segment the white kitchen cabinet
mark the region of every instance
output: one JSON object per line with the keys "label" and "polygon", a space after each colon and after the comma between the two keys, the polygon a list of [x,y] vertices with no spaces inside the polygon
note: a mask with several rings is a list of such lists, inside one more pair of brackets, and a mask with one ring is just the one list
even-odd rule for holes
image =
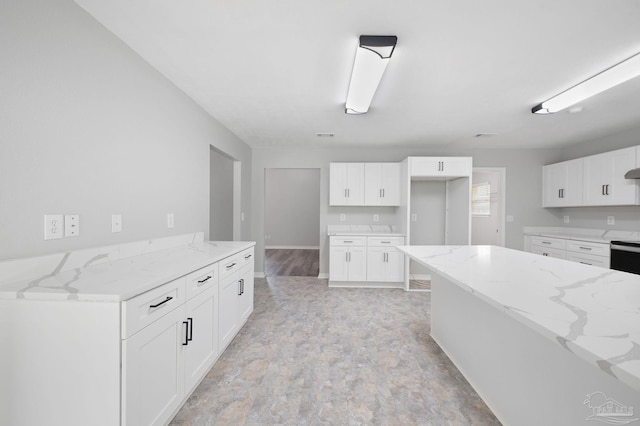
{"label": "white kitchen cabinet", "polygon": [[425,177],[441,177],[445,178],[452,177],[460,177],[471,176],[472,172],[472,157],[409,157],[410,161],[410,168],[409,173],[412,178]]}
{"label": "white kitchen cabinet", "polygon": [[610,253],[609,244],[590,241],[586,241],[554,237],[538,236],[531,236],[529,252],[555,258],[606,268],[610,268]]}
{"label": "white kitchen cabinet", "polygon": [[368,206],[400,206],[400,187],[401,163],[364,163],[365,181],[364,185],[365,195],[364,204]]}
{"label": "white kitchen cabinet", "polygon": [[625,179],[623,174],[636,167],[636,147],[631,147],[584,158],[583,191],[583,205],[588,206],[617,205],[638,205],[640,200],[637,181],[632,179]]}
{"label": "white kitchen cabinet", "polygon": [[364,192],[364,163],[330,163],[330,195],[329,202],[330,206],[363,206],[365,201]]}
{"label": "white kitchen cabinet", "polygon": [[404,255],[397,250],[394,246],[404,245],[404,237],[367,237],[367,281],[374,282],[400,282],[404,281]]}
{"label": "white kitchen cabinet", "polygon": [[332,236],[330,239],[330,272],[329,281],[366,281],[366,237],[336,237]]}
{"label": "white kitchen cabinet", "polygon": [[222,351],[227,347],[253,310],[253,298],[254,290],[253,271],[254,267],[253,256],[253,248],[252,248],[220,261],[220,295],[219,322],[220,326],[219,333],[219,346]]}
{"label": "white kitchen cabinet", "polygon": [[583,204],[583,159],[579,158],[574,160],[543,166],[543,207],[558,207],[579,206]]}
{"label": "white kitchen cabinet", "polygon": [[144,328],[129,338],[122,341],[122,425],[148,425],[165,424],[182,403],[184,394],[184,369],[182,359],[182,342],[186,337],[184,307],[175,309]]}

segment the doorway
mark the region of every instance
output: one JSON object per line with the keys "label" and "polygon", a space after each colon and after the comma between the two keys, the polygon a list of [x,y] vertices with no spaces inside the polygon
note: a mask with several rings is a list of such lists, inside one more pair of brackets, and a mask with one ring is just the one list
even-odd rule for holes
{"label": "doorway", "polygon": [[490,168],[478,167],[473,169],[472,180],[472,222],[471,245],[488,245],[505,246],[505,182],[506,168]]}
{"label": "doorway", "polygon": [[240,239],[240,214],[241,198],[240,194],[241,172],[241,163],[233,158],[211,146],[210,151],[210,199],[209,222],[209,241],[231,241]]}
{"label": "doorway", "polygon": [[264,266],[265,276],[319,276],[320,215],[320,169],[273,169],[265,169],[265,247]]}

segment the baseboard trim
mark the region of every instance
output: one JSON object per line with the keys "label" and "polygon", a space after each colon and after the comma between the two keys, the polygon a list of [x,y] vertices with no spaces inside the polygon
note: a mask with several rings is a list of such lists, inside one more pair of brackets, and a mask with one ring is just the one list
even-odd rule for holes
{"label": "baseboard trim", "polygon": [[417,280],[430,281],[431,279],[431,275],[429,274],[410,274],[410,280]]}
{"label": "baseboard trim", "polygon": [[265,276],[264,272],[254,272],[254,277],[257,278],[265,278]]}
{"label": "baseboard trim", "polygon": [[316,278],[321,279],[327,279],[329,278],[329,274],[327,273],[319,273],[318,277]]}
{"label": "baseboard trim", "polygon": [[273,246],[269,245],[271,246],[265,246],[265,249],[288,249],[309,250],[319,250],[320,246],[290,246],[286,245],[282,246],[278,245],[279,246]]}
{"label": "baseboard trim", "polygon": [[383,288],[388,289],[392,288],[397,289],[404,289],[404,282],[357,282],[349,281],[345,282],[341,281],[329,281],[328,286],[332,288]]}

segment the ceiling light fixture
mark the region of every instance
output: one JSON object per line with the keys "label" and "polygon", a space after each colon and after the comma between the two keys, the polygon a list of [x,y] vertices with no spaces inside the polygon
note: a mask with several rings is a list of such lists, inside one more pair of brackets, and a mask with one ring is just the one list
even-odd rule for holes
{"label": "ceiling light fixture", "polygon": [[637,54],[624,61],[619,63],[565,91],[539,104],[532,108],[532,113],[541,114],[548,114],[557,112],[588,98],[636,77],[640,75],[640,54]]}
{"label": "ceiling light fixture", "polygon": [[359,39],[359,45],[357,50],[345,106],[345,113],[350,114],[363,114],[367,112],[383,74],[396,46],[397,40],[397,36],[379,36],[361,35]]}

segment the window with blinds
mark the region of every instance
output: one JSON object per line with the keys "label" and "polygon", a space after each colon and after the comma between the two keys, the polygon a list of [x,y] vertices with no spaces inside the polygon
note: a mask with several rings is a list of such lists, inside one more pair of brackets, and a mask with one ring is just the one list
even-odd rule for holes
{"label": "window with blinds", "polygon": [[490,194],[491,190],[489,182],[474,184],[472,186],[472,216],[491,216],[490,201]]}

